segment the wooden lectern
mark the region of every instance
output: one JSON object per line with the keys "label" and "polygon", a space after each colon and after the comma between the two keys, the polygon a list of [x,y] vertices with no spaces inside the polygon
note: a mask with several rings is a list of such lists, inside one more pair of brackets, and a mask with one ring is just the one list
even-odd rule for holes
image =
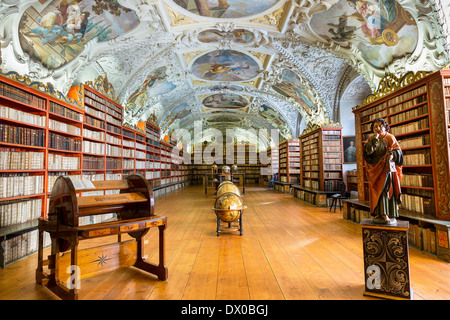
{"label": "wooden lectern", "polygon": [[[48,215],[47,219],[39,219],[39,233],[38,266],[36,272],[36,282],[47,287],[62,299],[78,299],[79,280],[83,278],[129,266],[134,266],[157,276],[159,280],[166,280],[169,272],[164,264],[164,231],[166,227],[167,218],[154,215],[154,199],[152,190],[147,180],[139,175],[130,175],[125,180],[111,181],[73,181],[67,176],[61,176],[56,180],[51,193]],[[144,261],[144,237],[152,226],[159,228],[159,264],[157,265]],[[118,235],[118,241],[110,244],[78,250],[80,240],[91,239],[111,235]],[[117,213],[117,220],[85,225],[80,225],[80,218],[86,216],[107,213]],[[43,257],[43,232],[49,232],[51,240],[51,253],[45,261]],[[105,191],[108,190],[119,190],[119,194],[113,194],[82,196],[77,197],[77,193],[92,191]],[[126,241],[121,241],[121,234],[129,234],[133,239]],[[66,280],[60,281],[64,274],[69,274]],[[48,266],[48,273],[44,271],[44,266]]]}

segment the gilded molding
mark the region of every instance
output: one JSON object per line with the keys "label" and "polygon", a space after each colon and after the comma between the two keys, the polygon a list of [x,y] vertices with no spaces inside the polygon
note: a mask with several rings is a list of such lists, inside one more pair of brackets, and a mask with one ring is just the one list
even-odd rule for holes
{"label": "gilded molding", "polygon": [[67,97],[62,93],[54,88],[52,84],[50,83],[45,84],[41,82],[36,81],[32,81],[28,76],[21,75],[14,71],[12,71],[5,73],[0,69],[0,74],[14,81],[18,82],[27,86],[33,89],[35,89],[43,93],[51,96],[59,100],[72,105],[83,110],[83,106],[81,105],[75,100],[69,97]]}
{"label": "gilded molding", "polygon": [[183,54],[185,61],[186,65],[189,65],[193,59],[198,57],[204,53],[208,51],[209,50],[204,50],[200,51],[196,51],[188,52]]}
{"label": "gilded molding", "polygon": [[145,130],[141,130],[143,129],[137,127],[137,125],[132,125],[128,123],[123,123],[122,126],[126,127],[131,129],[145,134]]}
{"label": "gilded molding", "polygon": [[327,128],[341,128],[342,126],[340,123],[334,122],[333,121],[329,119],[325,119],[325,120],[319,123],[317,123],[309,122],[307,126],[301,135],[303,135],[311,132],[320,128],[326,127]]}
{"label": "gilded molding", "polygon": [[250,20],[250,22],[264,24],[280,28],[282,18],[287,7],[287,3],[285,5],[276,10],[269,14],[255,19]]}
{"label": "gilded molding", "polygon": [[415,74],[412,70],[403,75],[398,77],[395,75],[390,73],[386,74],[384,78],[380,82],[377,89],[374,93],[367,95],[361,104],[353,108],[354,111],[365,106],[385,96],[403,88],[427,76],[433,72],[429,71],[419,71]]}
{"label": "gilded molding", "polygon": [[187,25],[195,23],[201,23],[201,21],[188,17],[181,13],[177,12],[167,5],[166,4],[166,9],[169,15],[171,23],[172,26],[176,26]]}
{"label": "gilded molding", "polygon": [[108,97],[112,100],[119,104],[120,104],[120,102],[112,85],[112,84],[108,81],[106,72],[104,76],[98,76],[94,81],[94,82],[90,81],[86,81],[85,84]]}

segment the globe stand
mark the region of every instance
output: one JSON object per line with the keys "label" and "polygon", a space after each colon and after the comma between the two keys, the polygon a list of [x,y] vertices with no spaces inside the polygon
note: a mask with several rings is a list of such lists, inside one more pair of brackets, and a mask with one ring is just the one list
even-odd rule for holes
{"label": "globe stand", "polygon": [[[239,231],[241,237],[243,234],[243,228],[242,221],[243,211],[248,207],[244,206],[243,207],[242,209],[220,209],[212,208],[215,212],[217,220],[217,227],[216,231],[219,238],[221,232],[221,230],[225,230],[233,232],[235,231]],[[239,216],[236,220],[230,221],[224,221],[220,218],[219,214],[221,213],[225,213],[229,211],[237,211],[235,210],[239,210]],[[232,223],[234,222],[238,222],[240,224],[237,226],[233,226]],[[227,223],[228,227],[222,226],[221,222]],[[231,229],[236,229],[234,230]]]}

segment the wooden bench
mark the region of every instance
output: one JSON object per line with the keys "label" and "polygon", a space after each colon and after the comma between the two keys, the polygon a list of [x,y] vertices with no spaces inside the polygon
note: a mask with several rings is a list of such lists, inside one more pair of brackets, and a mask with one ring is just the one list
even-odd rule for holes
{"label": "wooden bench", "polygon": [[338,191],[323,191],[297,185],[292,185],[293,192],[293,196],[304,201],[309,202],[319,207],[328,207],[328,199],[333,195],[340,192]]}

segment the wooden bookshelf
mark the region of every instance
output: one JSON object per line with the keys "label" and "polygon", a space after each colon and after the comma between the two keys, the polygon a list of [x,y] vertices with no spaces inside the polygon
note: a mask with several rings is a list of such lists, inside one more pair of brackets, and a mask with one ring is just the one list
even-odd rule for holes
{"label": "wooden bookshelf", "polygon": [[[396,137],[402,149],[404,159],[402,185],[402,202],[399,207],[400,218],[410,221],[411,229],[417,231],[419,227],[427,231],[417,233],[414,245],[429,252],[436,253],[438,257],[450,262],[449,239],[450,217],[450,167],[449,156],[450,116],[450,70],[443,70],[427,75],[421,72],[416,74],[410,73],[400,78],[391,77],[383,80],[379,89],[375,94],[376,100],[367,98],[363,104],[354,109],[355,119],[357,159],[358,202],[367,203],[369,199],[367,176],[362,153],[362,149],[368,137],[372,134],[370,128],[371,122],[378,117],[384,118],[390,125],[392,134]],[[436,235],[433,241],[429,240],[430,234]],[[353,210],[350,202],[348,210]],[[392,93],[392,88],[397,89]],[[388,87],[390,91],[386,94]]]}
{"label": "wooden bookshelf", "polygon": [[296,184],[300,182],[300,169],[301,171],[300,162],[300,149],[299,140],[295,139],[282,142],[279,147],[279,182],[292,184]]}
{"label": "wooden bookshelf", "polygon": [[271,171],[270,173],[271,177],[269,178],[273,179],[274,175],[278,175],[279,173],[279,150],[278,146],[273,146],[275,147],[270,147],[268,151],[268,156],[270,157]]}
{"label": "wooden bookshelf", "polygon": [[264,156],[269,163],[265,164],[261,163],[261,179],[262,179],[261,183],[266,187],[273,186],[274,175],[278,175],[279,167],[279,153],[278,147],[270,147],[266,150],[260,152],[260,161]]}
{"label": "wooden bookshelf", "polygon": [[172,146],[164,142],[161,142],[161,157],[160,161],[161,165],[160,164],[161,180],[161,185],[171,184],[171,166],[172,164],[170,154],[171,156],[171,152]]}
{"label": "wooden bookshelf", "polygon": [[83,110],[26,85],[1,76],[0,81],[0,231],[0,268],[37,251],[37,219],[46,215],[47,209],[47,195],[54,175],[61,171],[69,175],[81,175],[81,136]]}
{"label": "wooden bookshelf", "polygon": [[170,169],[171,175],[171,179],[170,183],[172,184],[177,183],[184,182],[188,181],[189,177],[189,173],[187,164],[183,160],[183,146],[176,146],[171,144],[171,160],[170,164],[171,170]]}
{"label": "wooden bookshelf", "polygon": [[83,133],[83,143],[82,174],[81,179],[86,180],[121,180],[123,176],[123,155],[122,122],[122,106],[88,86],[84,84],[81,92],[84,92],[83,101],[84,110]]}
{"label": "wooden bookshelf", "polygon": [[346,178],[346,182],[347,192],[356,191],[358,190],[357,177],[357,170],[355,169],[353,170],[351,170],[347,171]]}
{"label": "wooden bookshelf", "polygon": [[[187,171],[184,166],[182,179],[178,166],[172,167],[171,156],[172,146],[168,144],[163,148],[164,186],[160,184],[161,164],[161,148],[159,144],[159,129],[153,125],[153,142],[147,141],[145,129],[141,131],[122,126],[122,106],[110,98],[86,85],[71,88],[72,92],[76,92],[78,105],[66,102],[40,91],[4,77],[0,78],[0,268],[36,251],[37,219],[46,216],[50,194],[55,180],[61,175],[67,175],[76,180],[120,180],[130,174],[140,173],[152,183],[155,198],[186,185]],[[83,217],[82,224],[97,223],[113,218],[112,214]],[[148,179],[148,172],[154,172],[157,178]],[[104,194],[104,191],[93,191],[92,194]],[[149,151],[149,145],[156,148]],[[46,244],[51,243],[47,236]]]}
{"label": "wooden bookshelf", "polygon": [[[227,152],[227,146],[207,144],[193,146],[192,149],[193,154],[191,157],[191,163],[188,167],[189,171],[190,180],[192,184],[204,184],[204,180],[205,174],[211,173],[211,164],[205,163],[204,152],[206,147],[209,150],[217,150],[217,148],[223,148],[223,156],[218,160],[216,164],[219,170],[226,165],[231,168],[232,164],[226,164],[232,161],[238,168],[238,174],[245,174],[246,184],[250,184],[259,183],[259,179],[261,178],[261,165],[259,159],[257,148],[255,145],[241,144],[234,144],[232,153]],[[239,181],[239,185],[243,187],[243,181]],[[245,175],[239,176],[238,180]],[[213,152],[212,157],[216,156]]]}
{"label": "wooden bookshelf", "polygon": [[160,163],[161,159],[160,136],[160,129],[150,123],[146,122],[146,149],[147,153],[146,178],[150,183],[152,187],[157,187],[161,185],[161,180]]}
{"label": "wooden bookshelf", "polygon": [[130,128],[122,128],[122,146],[123,156],[122,161],[123,177],[125,178],[130,175],[134,174],[136,167],[136,157],[135,159],[136,151],[136,131]]}
{"label": "wooden bookshelf", "polygon": [[300,152],[299,139],[289,140],[283,142],[279,144],[278,152],[279,156],[279,161],[278,165],[279,171],[278,176],[278,180],[273,181],[273,187],[275,191],[286,193],[292,193],[292,185],[298,184],[300,181]]}
{"label": "wooden bookshelf", "polygon": [[339,187],[343,179],[343,165],[342,128],[336,127],[322,127],[305,134],[300,137],[301,147],[301,160],[302,166],[301,185],[315,190],[324,191],[339,191]]}
{"label": "wooden bookshelf", "polygon": [[147,157],[146,144],[146,134],[142,132],[136,131],[135,139],[135,173],[141,175],[145,177],[146,175],[146,165],[147,167],[146,161]]}
{"label": "wooden bookshelf", "polygon": [[317,206],[327,206],[328,197],[340,191],[340,186],[343,182],[343,160],[342,127],[322,127],[310,131],[303,134],[300,138],[301,170],[301,179],[299,185],[294,186],[293,196],[305,201],[311,202]]}

